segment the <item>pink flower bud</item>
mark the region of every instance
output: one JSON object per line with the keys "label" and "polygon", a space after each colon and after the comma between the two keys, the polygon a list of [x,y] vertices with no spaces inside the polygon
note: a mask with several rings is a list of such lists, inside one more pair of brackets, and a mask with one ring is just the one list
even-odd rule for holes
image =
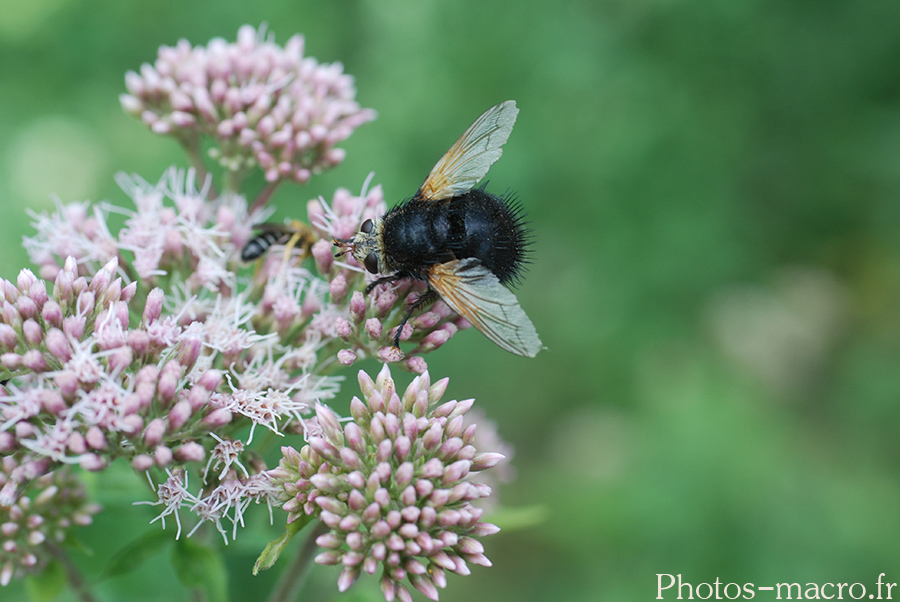
{"label": "pink flower bud", "polygon": [[123,432],[129,435],[132,435],[140,431],[143,427],[144,422],[142,417],[136,414],[133,414],[126,416],[121,420],[120,427]]}
{"label": "pink flower bud", "polygon": [[495,466],[505,459],[504,454],[487,452],[487,453],[476,454],[471,469],[474,471],[481,471]]}
{"label": "pink flower bud", "polygon": [[322,301],[317,295],[309,293],[305,295],[301,308],[302,316],[307,317],[311,316],[321,309]]}
{"label": "pink flower bud", "polygon": [[210,430],[215,430],[231,422],[232,418],[232,413],[228,410],[224,408],[219,408],[209,413],[202,421],[204,425]]}
{"label": "pink flower bud", "polygon": [[57,273],[54,284],[54,297],[58,302],[69,301],[73,298],[74,292],[74,287],[75,271],[70,271],[65,269]]}
{"label": "pink flower bud", "polygon": [[163,370],[159,377],[157,385],[157,393],[161,401],[166,405],[167,405],[174,399],[177,392],[178,376],[171,371],[167,371]]}
{"label": "pink flower bud", "polygon": [[430,351],[438,348],[448,341],[453,334],[443,329],[439,329],[428,334],[422,342],[421,346],[423,350]]}
{"label": "pink flower bud", "polygon": [[36,427],[30,423],[26,422],[19,422],[15,424],[15,434],[17,439],[27,439],[33,437],[36,431]]}
{"label": "pink flower bud", "polygon": [[22,317],[18,310],[8,300],[4,300],[2,306],[2,318],[5,323],[15,328],[20,326],[22,321]]}
{"label": "pink flower bud", "polygon": [[0,346],[1,344],[5,350],[14,350],[18,344],[19,338],[14,328],[7,324],[0,323]]}
{"label": "pink flower bud", "polygon": [[174,454],[175,458],[182,462],[187,462],[191,461],[196,462],[202,462],[205,458],[206,452],[202,445],[196,442],[192,441],[183,444],[176,448]]}
{"label": "pink flower bud", "polygon": [[87,316],[93,313],[96,301],[94,293],[90,291],[84,291],[79,294],[76,304],[76,310],[79,316]]}
{"label": "pink flower bud", "polygon": [[130,316],[128,306],[124,301],[116,301],[114,304],[114,311],[116,317],[123,329],[127,329],[129,325],[129,318]]}
{"label": "pink flower bud", "polygon": [[426,361],[420,356],[414,356],[406,360],[406,365],[407,369],[414,373],[419,374],[423,374],[427,372],[428,367]]}
{"label": "pink flower bud", "polygon": [[133,351],[135,355],[140,356],[144,355],[148,350],[150,343],[150,338],[146,331],[142,330],[132,330],[128,332],[127,340],[127,344]]}
{"label": "pink flower bud", "polygon": [[19,272],[17,280],[17,289],[23,293],[27,293],[31,285],[35,283],[37,279],[33,272],[29,269],[25,268]]}
{"label": "pink flower bud", "polygon": [[374,302],[376,311],[379,317],[384,318],[391,311],[398,300],[397,294],[394,291],[386,290],[377,295]]}
{"label": "pink flower bud", "polygon": [[47,412],[53,415],[60,415],[69,408],[63,399],[60,393],[51,389],[38,390],[38,395],[42,408]]}
{"label": "pink flower bud", "polygon": [[351,298],[349,306],[350,312],[354,322],[358,324],[358,323],[362,322],[365,317],[367,306],[365,299],[361,291],[354,291],[354,292]]}
{"label": "pink flower bud", "polygon": [[75,339],[81,340],[84,334],[85,324],[85,316],[69,316],[64,319],[63,324],[63,332],[67,335]]}
{"label": "pink flower bud", "polygon": [[148,470],[154,465],[154,461],[153,457],[147,454],[142,454],[134,457],[131,464],[133,469],[140,472]]}
{"label": "pink flower bud", "polygon": [[169,465],[173,459],[173,454],[170,448],[163,445],[159,445],[154,452],[154,459],[157,465],[157,466],[164,467]]}
{"label": "pink flower bud", "polygon": [[371,318],[365,321],[365,330],[368,336],[374,340],[378,340],[381,338],[382,330],[382,323],[379,319],[375,318]]}
{"label": "pink flower bud", "polygon": [[63,321],[63,314],[61,308],[57,302],[53,300],[48,300],[43,306],[42,311],[42,315],[44,322],[57,328],[61,328]]}
{"label": "pink flower bud", "polygon": [[333,246],[330,241],[322,239],[313,244],[311,251],[318,270],[320,274],[327,275],[332,267],[334,261],[333,252]]}
{"label": "pink flower bud", "polygon": [[108,356],[108,367],[111,373],[116,374],[120,373],[129,367],[133,360],[133,354],[131,348],[126,346],[124,346],[115,350],[112,354]]}
{"label": "pink flower bud", "polygon": [[71,400],[79,389],[79,382],[77,377],[72,371],[64,371],[54,375],[54,382],[61,395],[66,399]]}
{"label": "pink flower bud", "polygon": [[444,378],[433,384],[429,389],[428,397],[429,403],[437,403],[443,395],[449,383],[449,378]]}
{"label": "pink flower bud", "polygon": [[87,447],[85,439],[83,435],[77,431],[70,434],[67,440],[67,447],[70,452],[74,454],[81,454],[87,452]]}
{"label": "pink flower bud", "polygon": [[403,359],[403,352],[399,348],[391,347],[381,347],[377,353],[377,356],[380,361],[387,363],[397,362]]}
{"label": "pink flower bud", "polygon": [[139,370],[135,378],[136,384],[146,383],[155,385],[156,382],[159,376],[159,369],[154,365],[148,365]]}
{"label": "pink flower bud", "polygon": [[82,469],[92,472],[98,472],[106,468],[107,464],[106,459],[96,454],[90,453],[82,456],[79,463]]}
{"label": "pink flower bud", "polygon": [[433,311],[427,311],[412,320],[416,328],[423,330],[434,328],[438,324],[441,319],[440,315]]}
{"label": "pink flower bud", "polygon": [[101,429],[96,426],[90,426],[85,435],[85,439],[87,444],[91,449],[98,450],[106,449],[107,443],[106,437]]}
{"label": "pink flower bud", "polygon": [[345,276],[341,273],[336,276],[329,284],[329,290],[332,302],[339,303],[343,299],[347,292],[348,286]]}
{"label": "pink flower bud", "polygon": [[113,281],[102,291],[101,291],[99,299],[102,306],[108,306],[119,301],[122,287],[121,279],[118,278]]}
{"label": "pink flower bud", "polygon": [[344,339],[348,339],[352,335],[353,331],[351,324],[345,319],[341,317],[335,318],[334,327],[336,335]]}
{"label": "pink flower bud", "polygon": [[[448,420],[444,430],[444,436],[448,441],[451,439],[457,439],[460,437],[464,427],[464,417],[460,415]],[[462,439],[459,439],[459,444],[456,450],[451,453],[456,454],[462,447],[463,443]]]}
{"label": "pink flower bud", "polygon": [[346,440],[346,444],[353,450],[359,454],[363,454],[366,453],[366,441],[362,431],[358,425],[354,422],[349,422],[344,429],[344,435]]}
{"label": "pink flower bud", "polygon": [[186,399],[189,402],[192,412],[197,412],[209,405],[211,393],[203,387],[199,386],[194,386],[188,391]]}
{"label": "pink flower bud", "polygon": [[[413,326],[408,322],[403,325],[399,338],[402,341],[406,341],[412,336],[413,332]],[[397,335],[397,327],[391,330],[390,334],[392,338]]]}
{"label": "pink flower bud", "polygon": [[307,202],[307,214],[311,224],[316,225],[325,221],[325,213],[321,203],[318,199],[314,199]]}
{"label": "pink flower bud", "polygon": [[351,350],[345,349],[338,351],[337,356],[338,361],[343,365],[348,366],[352,365],[357,359],[357,354]]}
{"label": "pink flower bud", "polygon": [[76,278],[73,282],[73,289],[74,297],[77,299],[79,295],[89,289],[87,281],[85,277],[81,276]]}
{"label": "pink flower bud", "polygon": [[154,399],[155,387],[153,383],[142,382],[138,382],[135,387],[135,395],[139,402],[139,406],[143,408],[148,408]]}
{"label": "pink flower bud", "polygon": [[9,352],[0,355],[0,362],[3,366],[9,370],[15,370],[19,368],[22,364],[22,357],[18,354]]}
{"label": "pink flower bud", "polygon": [[137,281],[132,282],[123,288],[119,298],[121,301],[128,302],[133,298],[136,292],[137,286]]}
{"label": "pink flower bud", "polygon": [[193,366],[199,356],[203,346],[202,340],[196,337],[189,337],[182,340],[178,355],[178,360],[181,365],[189,369]]}
{"label": "pink flower bud", "polygon": [[217,370],[207,370],[200,378],[197,382],[198,385],[210,392],[215,391],[221,383],[222,379],[221,373]]}
{"label": "pink flower bud", "polygon": [[15,302],[19,295],[19,292],[15,285],[14,285],[9,281],[5,279],[0,279],[0,293],[2,293],[1,297],[11,302]]}
{"label": "pink flower bud", "polygon": [[471,463],[466,460],[459,460],[446,467],[442,476],[441,481],[442,485],[449,486],[458,482],[468,474]]}
{"label": "pink flower bud", "polygon": [[30,297],[22,295],[17,299],[16,306],[19,314],[24,318],[32,318],[38,315],[38,306]]}
{"label": "pink flower bud", "polygon": [[46,371],[49,367],[41,351],[34,349],[25,352],[22,357],[22,365],[27,368],[33,371],[38,372]]}
{"label": "pink flower bud", "polygon": [[168,417],[169,430],[174,432],[180,430],[192,415],[191,403],[187,400],[181,400],[173,406],[169,412]]}
{"label": "pink flower bud", "polygon": [[94,296],[97,297],[101,296],[109,285],[112,278],[112,274],[106,266],[97,272],[91,280],[90,289]]}
{"label": "pink flower bud", "polygon": [[49,297],[46,290],[46,283],[42,280],[37,280],[32,283],[28,290],[28,295],[39,307],[43,308],[44,304],[48,301]]}
{"label": "pink flower bud", "polygon": [[148,424],[144,431],[143,439],[146,446],[152,448],[158,446],[167,430],[166,421],[161,418],[156,418]]}
{"label": "pink flower bud", "polygon": [[159,288],[155,288],[148,294],[143,315],[143,323],[147,325],[157,320],[161,315],[164,296],[163,290]]}

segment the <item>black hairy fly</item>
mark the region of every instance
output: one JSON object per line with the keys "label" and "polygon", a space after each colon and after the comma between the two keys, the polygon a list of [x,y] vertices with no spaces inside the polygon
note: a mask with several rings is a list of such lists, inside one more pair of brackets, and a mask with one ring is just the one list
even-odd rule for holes
{"label": "black hairy fly", "polygon": [[343,249],[339,254],[350,253],[372,274],[388,274],[367,285],[366,295],[377,285],[408,278],[428,281],[429,289],[411,304],[395,335],[394,345],[399,346],[400,331],[415,310],[440,298],[501,348],[522,356],[533,357],[543,348],[535,328],[507,286],[520,276],[527,249],[528,235],[519,206],[510,197],[499,197],[475,186],[499,157],[514,125],[518,111],[514,101],[506,101],[488,110],[475,121],[437,163],[414,196],[391,209],[379,219],[365,221],[352,239],[335,240],[334,245]]}

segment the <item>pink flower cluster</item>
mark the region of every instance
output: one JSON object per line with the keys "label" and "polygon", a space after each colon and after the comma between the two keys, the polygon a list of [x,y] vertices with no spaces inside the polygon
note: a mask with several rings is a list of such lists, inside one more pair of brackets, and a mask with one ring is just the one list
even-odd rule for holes
{"label": "pink flower cluster", "polygon": [[[446,584],[445,571],[468,574],[470,564],[490,565],[477,538],[498,531],[480,520],[489,486],[472,480],[474,474],[497,465],[504,456],[476,451],[475,425],[463,422],[473,400],[439,404],[447,379],[432,384],[422,355],[439,348],[467,323],[439,301],[409,321],[400,336],[408,356],[391,344],[409,303],[425,291],[425,282],[398,282],[363,293],[372,278],[351,256],[335,259],[333,237],[350,238],[363,221],[386,212],[382,189],[366,181],[359,196],[340,188],[328,203],[322,198],[308,202],[308,225],[291,226],[295,245],[273,244],[251,267],[241,261],[241,251],[272,210],[261,208],[275,184],[285,179],[303,182],[319,170],[340,162],[344,152],[334,147],[375,114],[356,105],[352,81],[338,65],[322,66],[303,55],[303,39],[296,35],[281,49],[252,27],[242,27],[235,45],[218,39],[201,48],[186,43],[161,48],[157,62],[127,76],[122,104],[157,132],[179,137],[195,160],[201,134],[215,137],[214,154],[230,172],[224,193],[217,194],[204,170],[170,168],[156,185],[132,175],[117,179],[134,206],[59,202],[55,212],[33,215],[37,233],[23,241],[41,276],[23,269],[14,283],[0,279],[0,584],[44,566],[68,526],[87,523],[98,508],[86,501],[76,481],[77,470],[101,471],[121,457],[146,474],[155,489],[159,523],[173,517],[180,536],[184,511],[195,518],[188,535],[205,524],[234,539],[251,503],[281,504],[291,522],[316,517],[330,530],[315,541],[327,550],[315,559],[322,564],[342,564],[339,588],[345,591],[362,573],[381,569],[384,598],[410,600],[407,582],[433,600]],[[367,357],[386,364],[376,380],[358,373],[365,402],[354,397],[346,425],[324,404],[337,396],[342,378],[332,373]],[[256,437],[258,426],[280,436],[302,435],[308,443],[300,452],[286,444],[279,467],[271,471],[263,460],[269,437]],[[259,165],[271,184],[251,205],[238,190],[248,169]],[[387,363],[419,374],[402,396],[397,393]],[[125,219],[118,233],[109,226],[113,213]]]}
{"label": "pink flower cluster", "polygon": [[[45,566],[48,556],[46,547],[63,543],[71,526],[85,526],[91,524],[93,515],[100,511],[100,507],[87,501],[84,487],[72,470],[64,468],[38,477],[30,490],[32,495],[23,495],[10,505],[0,505],[0,533],[3,543],[0,547],[0,585],[5,586],[16,576],[38,572]],[[4,456],[0,462],[0,486],[4,485],[20,465],[13,456]]]}
{"label": "pink flower cluster", "polygon": [[464,417],[475,400],[438,403],[448,384],[447,378],[432,385],[427,372],[415,378],[401,397],[386,364],[374,382],[365,372],[359,371],[359,383],[366,402],[354,397],[351,403],[352,421],[342,425],[332,411],[323,405],[316,406],[316,424],[308,444],[299,451],[285,446],[280,466],[268,473],[276,483],[281,483],[288,498],[282,507],[290,514],[289,522],[308,514],[319,518],[330,530],[315,541],[326,550],[316,557],[316,563],[344,566],[338,581],[339,590],[346,591],[363,572],[374,574],[381,568],[381,588],[386,600],[412,600],[402,581],[406,580],[430,599],[438,600],[438,589],[446,586],[445,571],[469,575],[468,563],[491,566],[477,537],[499,532],[497,526],[479,521],[483,511],[470,503],[491,493],[489,487],[471,480],[478,473],[500,463],[502,454],[478,452],[473,444],[477,426],[464,426]]}
{"label": "pink flower cluster", "polygon": [[[235,251],[250,239],[254,222],[265,218],[263,213],[249,214],[244,196],[229,194],[211,200],[209,179],[197,186],[195,170],[168,169],[157,184],[151,184],[137,176],[118,175],[117,181],[133,202],[134,209],[119,208],[108,203],[92,205],[85,203],[57,204],[57,211],[47,214],[33,214],[36,235],[23,237],[24,245],[43,278],[54,279],[67,257],[76,257],[79,275],[88,276],[115,257],[132,278],[138,278],[147,286],[165,285],[174,280],[185,283],[190,293],[202,289],[216,290],[233,286]],[[126,224],[116,236],[110,233],[109,218],[113,213],[124,215]]]}
{"label": "pink flower cluster", "polygon": [[264,35],[264,30],[243,25],[239,30],[235,44],[216,37],[206,47],[194,47],[185,39],[173,47],[161,46],[156,62],[126,75],[127,94],[121,95],[121,104],[127,112],[138,117],[156,133],[172,135],[183,141],[189,149],[197,148],[201,134],[215,139],[214,156],[227,170],[240,173],[258,164],[269,183],[284,179],[305,183],[314,172],[339,164],[346,152],[334,146],[349,137],[356,128],[375,118],[374,110],[360,108],[356,102],[352,77],[344,74],[341,64],[320,65],[314,58],[304,56],[304,38],[296,34],[282,48]]}
{"label": "pink flower cluster", "polygon": [[65,464],[77,464],[88,470],[102,470],[114,458],[125,454],[137,469],[168,465],[175,461],[203,461],[206,452],[196,438],[231,421],[231,412],[210,402],[223,376],[216,370],[192,372],[204,348],[202,338],[183,335],[182,328],[170,317],[162,317],[163,292],[157,288],[148,295],[139,327],[129,327],[130,305],[137,289],[136,282],[123,287],[121,277],[115,277],[118,264],[115,258],[89,280],[77,274],[76,259],[70,258],[55,279],[52,294],[47,292],[46,283],[23,269],[16,285],[0,279],[4,307],[0,319],[0,364],[15,378],[0,398],[0,450],[21,459],[18,467],[10,473],[0,493],[0,504],[13,502],[30,479]]}

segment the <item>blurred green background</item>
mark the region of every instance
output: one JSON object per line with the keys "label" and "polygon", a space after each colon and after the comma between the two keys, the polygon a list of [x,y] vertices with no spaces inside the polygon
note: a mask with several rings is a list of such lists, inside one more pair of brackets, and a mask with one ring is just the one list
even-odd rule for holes
{"label": "blurred green background", "polygon": [[[559,2],[481,0],[316,2],[3,0],[0,4],[0,254],[0,276],[11,278],[28,262],[19,240],[29,229],[25,208],[48,209],[59,199],[127,201],[112,178],[120,170],[156,181],[170,164],[187,165],[175,141],[155,136],[118,108],[124,73],[154,59],[158,45],[235,38],[239,25],[267,23],[279,42],[303,32],[309,54],[324,62],[341,61],[357,81],[359,102],[380,114],[347,142],[348,160],[303,188],[285,184],[274,198],[282,215],[302,214],[307,200],[342,186],[357,192],[371,170],[391,201],[411,195],[437,159],[480,112],[504,99],[516,99],[522,112],[502,158],[490,171],[492,191],[516,190],[536,233],[534,262],[518,294],[548,348],[532,361],[505,354],[472,330],[427,359],[434,377],[450,376],[452,398],[475,397],[515,448],[516,481],[500,488],[504,532],[485,541],[494,566],[451,581],[441,600],[648,600],[656,597],[657,573],[680,574],[690,583],[862,582],[871,590],[879,573],[900,582],[900,114],[900,6],[897,2],[598,0]],[[89,571],[100,569],[106,556],[149,529],[150,508],[129,506],[141,485],[123,469],[102,475],[96,486],[107,509],[82,536],[86,549],[73,557]],[[135,573],[103,582],[101,596],[110,600],[179,600],[165,547]],[[233,600],[260,599],[275,575],[252,578],[248,571],[263,539],[251,533],[228,547],[227,565]],[[344,596],[336,593],[334,569],[316,567],[305,600],[380,600],[374,578],[365,578]],[[25,587],[18,582],[0,592],[0,598],[25,599]]]}

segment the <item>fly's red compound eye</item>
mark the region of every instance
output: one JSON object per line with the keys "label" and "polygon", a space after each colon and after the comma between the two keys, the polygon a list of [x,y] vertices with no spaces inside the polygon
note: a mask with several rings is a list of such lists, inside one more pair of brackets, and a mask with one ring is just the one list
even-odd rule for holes
{"label": "fly's red compound eye", "polygon": [[[360,231],[366,234],[370,234],[373,231],[374,225],[373,221],[371,219],[367,219],[361,224]],[[366,261],[368,262],[368,257]]]}

